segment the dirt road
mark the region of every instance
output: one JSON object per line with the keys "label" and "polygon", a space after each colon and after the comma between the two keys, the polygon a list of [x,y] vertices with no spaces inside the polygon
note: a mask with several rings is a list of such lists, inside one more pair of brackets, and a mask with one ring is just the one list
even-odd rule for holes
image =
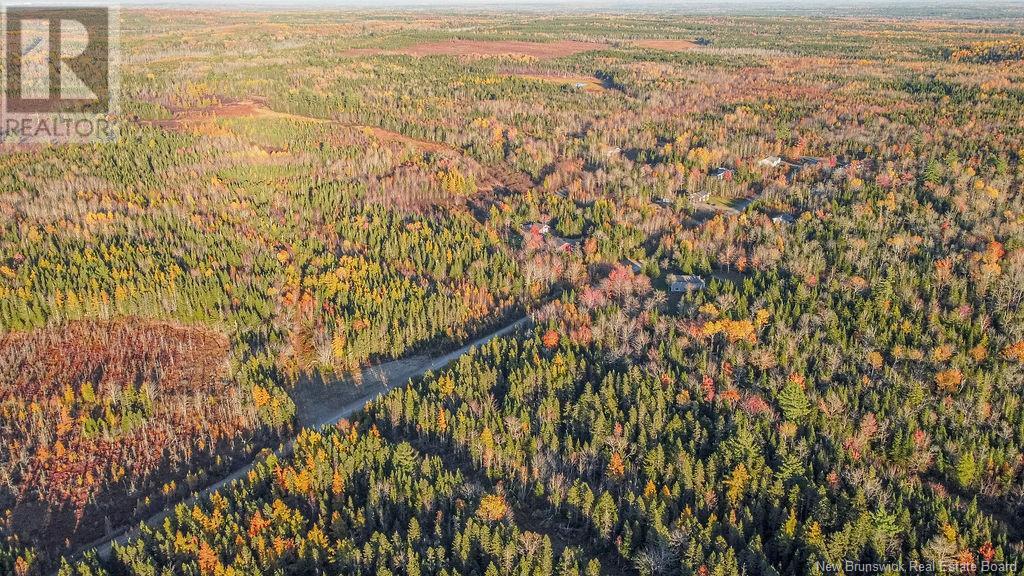
{"label": "dirt road", "polygon": [[[503,336],[530,323],[529,317],[523,317],[516,321],[444,355],[436,356],[420,355],[396,360],[363,370],[360,384],[350,381],[331,382],[320,386],[313,382],[302,383],[304,389],[296,394],[297,419],[299,427],[314,427],[333,424],[358,412],[369,402],[396,386],[403,386],[412,378],[420,376],[429,371],[439,370],[469,351],[472,347],[479,347],[494,338]],[[208,487],[192,494],[181,502],[188,506],[237,480],[244,478],[253,467],[255,462],[250,462]],[[121,544],[138,535],[140,529],[136,527],[129,530],[124,530],[105,540],[93,543],[77,552],[76,557],[90,550],[96,550],[101,558],[109,558],[114,542]],[[173,507],[169,506],[145,521],[147,526],[158,526]],[[288,455],[293,449],[293,440],[289,440],[275,452],[279,457]]]}

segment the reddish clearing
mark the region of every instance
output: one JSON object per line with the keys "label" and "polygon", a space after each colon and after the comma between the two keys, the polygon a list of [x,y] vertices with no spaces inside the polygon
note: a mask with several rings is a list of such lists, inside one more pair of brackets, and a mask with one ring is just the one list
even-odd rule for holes
{"label": "reddish clearing", "polygon": [[[326,123],[331,121],[327,119],[275,111],[258,102],[252,100],[225,101],[219,104],[198,109],[183,110],[175,111],[172,119],[162,120],[142,121],[142,123],[172,130],[180,130],[192,125],[202,124],[224,118],[282,118],[305,122]],[[378,127],[349,124],[339,124],[339,125],[359,130],[365,135],[383,143],[396,142],[409,145],[430,152],[438,152],[452,149],[446,145],[441,143],[417,139],[395,132]]]}
{"label": "reddish clearing", "polygon": [[247,100],[227,101],[201,108],[172,110],[173,117],[169,119],[153,120],[140,120],[139,123],[171,130],[181,130],[186,126],[210,121],[220,118],[245,117],[258,114],[261,107],[255,102]]}
{"label": "reddish clearing", "polygon": [[354,125],[349,125],[350,127],[357,128],[365,134],[381,142],[397,142],[402,144],[406,144],[425,151],[434,153],[444,151],[453,151],[450,147],[442,143],[417,139],[402,134],[377,127]]}
{"label": "reddish clearing", "polygon": [[181,480],[215,452],[230,458],[234,439],[243,436],[252,437],[259,425],[244,399],[245,393],[233,384],[228,373],[229,342],[225,335],[199,327],[131,319],[106,322],[81,321],[0,337],[0,428],[11,432],[0,450],[0,470],[8,482],[0,491],[0,510],[10,510],[13,528],[27,539],[55,548],[66,540],[76,543],[88,542],[104,533],[104,515],[116,526],[131,521],[135,515],[162,501],[162,483]]}
{"label": "reddish clearing", "polygon": [[689,40],[671,39],[646,39],[632,41],[633,44],[640,47],[669,51],[684,51],[696,48],[697,44]]}
{"label": "reddish clearing", "polygon": [[[343,123],[326,119],[275,111],[260,102],[252,100],[224,101],[220,104],[192,110],[175,110],[173,119],[145,121],[141,123],[169,130],[181,131],[208,124],[220,118],[285,118],[298,121],[333,124],[340,127],[357,130],[368,138],[384,144],[395,143],[408,146],[429,153],[445,152],[462,156],[461,152],[444,143],[419,139],[379,127]],[[477,169],[479,191],[490,191],[505,189],[523,192],[532,187],[532,183],[523,174],[479,166],[476,162],[463,156]],[[556,76],[538,75],[535,79],[560,82],[588,82],[587,90],[602,89],[594,77],[578,76],[560,77]]]}

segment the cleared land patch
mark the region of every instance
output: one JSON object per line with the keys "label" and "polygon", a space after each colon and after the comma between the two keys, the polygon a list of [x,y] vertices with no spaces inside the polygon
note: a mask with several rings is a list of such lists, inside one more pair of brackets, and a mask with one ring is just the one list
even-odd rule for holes
{"label": "cleared land patch", "polygon": [[508,73],[512,76],[532,80],[552,83],[564,85],[571,85],[588,92],[601,92],[605,90],[604,85],[596,78],[592,76],[580,75],[564,75],[537,73]]}
{"label": "cleared land patch", "polygon": [[690,40],[674,39],[646,39],[642,40],[635,40],[630,43],[638,47],[669,51],[686,51],[699,47],[696,43]]}
{"label": "cleared land patch", "polygon": [[[226,118],[278,118],[303,122],[328,123],[333,121],[328,119],[282,112],[273,110],[258,102],[251,100],[240,100],[238,101],[225,101],[219,104],[197,109],[189,109],[174,111],[172,119],[140,121],[142,123],[171,130],[181,130],[191,126],[203,124]],[[437,152],[453,149],[442,143],[417,139],[392,131],[377,127],[353,124],[335,123],[342,126],[358,130],[368,137],[383,143],[396,142],[412,146],[427,152]]]}
{"label": "cleared land patch", "polygon": [[[140,123],[177,131],[186,130],[208,125],[216,120],[226,118],[279,118],[303,122],[328,123],[344,128],[357,131],[367,138],[385,144],[395,144],[406,145],[426,153],[447,153],[460,156],[477,172],[477,190],[486,192],[503,189],[525,191],[533,185],[522,173],[515,173],[498,167],[484,167],[464,155],[460,151],[445,143],[414,138],[394,131],[379,127],[339,122],[327,119],[276,111],[255,100],[245,100],[233,101],[223,100],[218,104],[198,109],[173,110],[173,118],[161,120],[140,120]],[[597,87],[593,88],[588,85],[587,90],[603,89],[594,77],[574,76],[565,77],[538,75],[536,79],[564,82],[589,82]]]}
{"label": "cleared land patch", "polygon": [[455,151],[447,145],[442,143],[413,138],[396,132],[377,127],[358,125],[348,125],[381,142],[396,142],[409,145],[427,152]]}
{"label": "cleared land patch", "polygon": [[125,523],[167,497],[174,496],[195,464],[208,460],[215,451],[225,456],[235,453],[235,438],[251,436],[259,426],[256,410],[244,399],[247,395],[230,381],[227,337],[213,330],[165,322],[126,319],[111,322],[83,321],[0,337],[0,429],[5,430],[6,441],[0,445],[0,472],[8,481],[0,491],[0,503],[11,511],[14,531],[43,541],[81,543],[104,535],[104,518],[113,526]]}

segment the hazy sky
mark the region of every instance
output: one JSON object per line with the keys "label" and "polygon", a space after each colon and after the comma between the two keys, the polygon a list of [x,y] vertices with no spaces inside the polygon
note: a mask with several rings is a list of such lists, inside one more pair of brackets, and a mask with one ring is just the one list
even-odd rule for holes
{"label": "hazy sky", "polygon": [[[685,13],[773,13],[830,16],[876,16],[913,17],[928,16],[958,18],[1024,18],[1024,0],[215,0],[106,0],[112,4],[124,7],[156,7],[286,9],[346,9],[433,8],[448,10],[518,10],[599,11],[624,12],[667,11]],[[7,0],[7,5],[63,5],[103,3],[105,0]]]}
{"label": "hazy sky", "polygon": [[[527,6],[570,7],[587,7],[598,6],[610,8],[652,7],[694,9],[736,8],[745,6],[807,8],[819,8],[830,7],[835,10],[837,6],[905,7],[909,5],[940,8],[975,6],[979,8],[1004,7],[1024,7],[1024,0],[215,0],[110,0],[110,3],[126,6],[164,6],[183,5],[216,8],[228,6],[252,6],[256,5],[286,7],[379,7],[408,5],[446,7],[504,7]],[[6,4],[56,5],[104,3],[104,0],[10,0]]]}

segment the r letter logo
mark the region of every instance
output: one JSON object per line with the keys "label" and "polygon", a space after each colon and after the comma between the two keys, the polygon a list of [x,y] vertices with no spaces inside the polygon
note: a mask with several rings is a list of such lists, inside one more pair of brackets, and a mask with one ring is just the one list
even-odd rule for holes
{"label": "r letter logo", "polygon": [[113,134],[112,116],[115,112],[115,78],[112,67],[116,35],[112,33],[114,20],[110,7],[6,7],[4,14],[5,45],[4,50],[3,136],[5,144],[44,142],[59,143],[109,140]]}

